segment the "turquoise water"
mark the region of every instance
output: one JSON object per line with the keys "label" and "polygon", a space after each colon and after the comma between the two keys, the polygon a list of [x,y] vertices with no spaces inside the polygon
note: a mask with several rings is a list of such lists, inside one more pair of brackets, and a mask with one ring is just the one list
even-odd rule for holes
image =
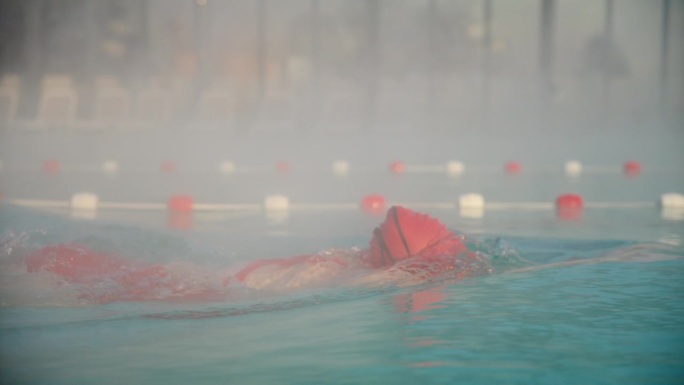
{"label": "turquoise water", "polygon": [[[485,384],[676,384],[684,382],[684,219],[682,213],[664,215],[658,208],[586,210],[578,220],[560,220],[552,210],[487,211],[482,218],[462,218],[456,210],[426,210],[451,227],[473,235],[479,247],[499,256],[511,252],[526,261],[498,269],[494,274],[457,281],[442,280],[413,286],[353,287],[313,289],[294,293],[258,295],[211,303],[119,303],[84,306],[60,306],[60,294],[23,279],[26,274],[15,266],[23,249],[64,242],[79,242],[99,250],[149,262],[189,261],[207,267],[239,265],[258,258],[293,255],[338,247],[366,247],[372,230],[382,219],[355,211],[293,212],[286,218],[272,218],[259,213],[194,214],[189,231],[167,229],[167,213],[100,212],[95,219],[72,218],[69,213],[40,213],[3,204],[0,208],[0,233],[3,241],[0,292],[4,306],[0,307],[0,377],[2,384],[109,384],[132,383],[159,384],[215,383],[264,384],[450,383]],[[524,201],[548,199],[571,188],[595,198],[589,200],[648,201],[667,191],[683,191],[680,178],[583,177],[580,183],[558,178],[545,185],[530,175],[494,182],[486,178],[447,180],[424,176],[385,180],[363,188],[396,192],[396,200],[416,201],[426,195],[440,202],[477,188],[493,200]],[[331,184],[329,199],[318,197],[318,201],[347,201],[362,191],[353,184]],[[36,198],[47,198],[41,181],[12,181],[11,191],[32,190]],[[303,201],[308,196],[294,181],[276,185]],[[64,191],[71,191],[77,182],[65,182]],[[264,183],[263,192],[279,192]],[[225,192],[234,181],[223,180]],[[148,192],[150,200],[162,192]]]}
{"label": "turquoise water", "polygon": [[[0,375],[3,383],[62,384],[110,384],[130,383],[163,384],[255,383],[262,384],[378,383],[559,384],[677,384],[684,380],[684,222],[675,218],[665,219],[655,209],[587,210],[580,220],[560,221],[549,211],[487,212],[482,219],[463,219],[452,210],[430,211],[450,226],[474,234],[481,247],[517,254],[529,262],[489,275],[457,281],[439,281],[408,287],[318,289],[278,296],[273,294],[209,303],[127,303],[74,307],[30,305],[31,296],[47,295],[35,287],[16,287],[6,278],[17,278],[4,269],[0,292],[4,300],[13,296],[28,301],[0,307]],[[97,221],[71,219],[60,214],[42,214],[5,205],[0,208],[4,263],[11,261],[21,247],[76,241],[100,249],[155,262],[185,260],[208,266],[223,266],[263,257],[291,255],[334,247],[366,246],[371,229],[382,219],[355,212],[297,213],[278,221],[258,215],[196,217],[194,232],[164,230],[165,214],[128,214],[128,222],[122,221],[123,214],[101,215]]]}

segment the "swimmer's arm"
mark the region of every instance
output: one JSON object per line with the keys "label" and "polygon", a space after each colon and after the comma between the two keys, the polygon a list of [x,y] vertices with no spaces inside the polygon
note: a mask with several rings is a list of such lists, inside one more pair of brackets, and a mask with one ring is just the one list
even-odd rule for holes
{"label": "swimmer's arm", "polygon": [[411,285],[411,279],[412,275],[408,272],[402,269],[394,268],[389,268],[354,278],[350,280],[350,284],[353,286],[380,287],[389,284],[397,284],[400,286],[407,286]]}

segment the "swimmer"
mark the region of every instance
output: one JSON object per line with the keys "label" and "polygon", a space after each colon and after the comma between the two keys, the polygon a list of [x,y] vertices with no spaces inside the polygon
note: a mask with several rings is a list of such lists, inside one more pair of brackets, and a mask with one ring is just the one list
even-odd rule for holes
{"label": "swimmer", "polygon": [[76,284],[80,288],[82,299],[98,303],[161,300],[218,300],[228,297],[231,289],[237,286],[249,289],[274,291],[353,284],[371,285],[397,281],[416,283],[440,277],[462,278],[491,272],[488,260],[479,254],[468,251],[462,237],[451,232],[438,220],[396,205],[389,209],[383,223],[374,230],[368,249],[332,250],[316,254],[273,259],[258,260],[238,269],[228,269],[217,272],[189,264],[151,265],[93,251],[77,244],[62,244],[41,248],[26,258],[26,270],[31,273],[45,272],[57,276],[62,282]]}

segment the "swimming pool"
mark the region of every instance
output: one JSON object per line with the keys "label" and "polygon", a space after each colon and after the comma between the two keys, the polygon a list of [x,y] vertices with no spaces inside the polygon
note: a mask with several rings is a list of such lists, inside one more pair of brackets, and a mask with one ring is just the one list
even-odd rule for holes
{"label": "swimming pool", "polygon": [[[487,210],[481,218],[461,217],[457,210],[425,209],[446,223],[504,250],[514,250],[537,267],[565,261],[571,264],[400,288],[362,289],[320,289],[280,296],[265,296],[218,303],[120,303],[82,307],[30,306],[19,304],[1,307],[1,378],[4,383],[86,384],[95,383],[299,383],[521,383],[663,384],[680,382],[684,376],[684,280],[684,222],[680,216],[664,215],[655,207],[624,209],[587,209],[577,220],[559,220],[553,210]],[[98,212],[96,220],[71,218],[69,213],[45,214],[6,205],[0,206],[0,226],[6,240],[10,230],[25,245],[75,241],[152,261],[190,260],[206,266],[221,266],[266,257],[292,255],[335,247],[366,246],[372,229],[382,219],[356,211],[293,211],[286,217],[269,217],[260,211],[237,213],[194,213],[189,230],[166,229],[169,219],[166,212]],[[681,178],[645,174],[635,179],[619,175],[584,175],[578,181],[535,173],[510,177],[494,174],[450,179],[429,174],[393,176],[366,174],[346,180],[289,176],[278,180],[252,177],[250,194],[284,193],[299,201],[338,202],[358,199],[363,193],[378,192],[397,202],[448,201],[463,193],[478,190],[493,201],[552,200],[559,192],[576,191],[593,201],[654,201],[661,192],[684,190]],[[199,183],[191,178],[149,182],[150,189],[140,189],[147,199],[165,199],[170,190],[190,190],[201,184],[205,200],[220,200],[223,195],[240,202],[253,196],[236,188],[246,180],[226,179]],[[126,198],[132,191],[117,191],[106,183],[63,175],[50,194],[73,192],[81,183],[113,200]],[[31,191],[33,198],[48,198],[41,179],[24,177],[26,181],[9,180],[14,193]],[[31,288],[13,288],[4,271],[2,297],[17,294],[29,296]],[[313,193],[307,183],[323,186]]]}

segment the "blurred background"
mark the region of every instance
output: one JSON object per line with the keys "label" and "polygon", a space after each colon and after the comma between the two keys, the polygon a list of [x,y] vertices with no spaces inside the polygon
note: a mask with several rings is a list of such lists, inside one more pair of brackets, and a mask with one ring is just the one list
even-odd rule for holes
{"label": "blurred background", "polygon": [[52,157],[84,164],[114,157],[135,162],[155,162],[170,157],[197,165],[227,157],[248,162],[260,159],[326,160],[341,156],[361,163],[386,162],[399,155],[410,161],[440,161],[453,158],[495,163],[513,156],[527,162],[549,162],[573,156],[598,162],[636,155],[648,161],[683,164],[684,126],[684,1],[662,0],[124,0],[0,0],[0,155],[6,164],[32,162]]}

